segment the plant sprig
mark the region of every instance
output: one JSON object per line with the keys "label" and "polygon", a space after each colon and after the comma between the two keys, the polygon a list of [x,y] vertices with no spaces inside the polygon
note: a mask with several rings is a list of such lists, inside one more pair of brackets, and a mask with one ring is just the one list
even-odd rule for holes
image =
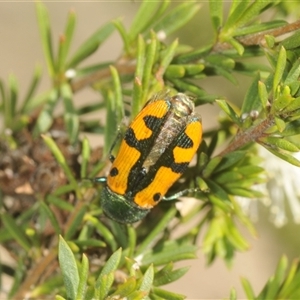
{"label": "plant sprig", "polygon": [[[204,28],[196,16],[201,6],[196,3],[182,3],[172,6],[169,0],[155,2],[143,1],[128,30],[119,18],[101,26],[73,51],[72,44],[78,17],[70,10],[63,33],[58,40],[58,48],[54,50],[51,24],[46,4],[36,2],[37,21],[51,85],[48,90],[38,93],[37,88],[42,76],[41,67],[36,67],[25,97],[21,100],[17,77],[10,75],[7,82],[0,81],[0,111],[4,121],[4,129],[0,136],[0,182],[1,214],[0,241],[17,261],[13,285],[9,293],[10,298],[54,296],[58,299],[113,299],[117,297],[129,299],[185,299],[182,295],[165,290],[162,285],[179,280],[189,269],[185,267],[176,269],[174,262],[195,258],[200,234],[204,237],[201,246],[208,263],[212,263],[219,257],[229,264],[233,263],[236,252],[247,251],[249,243],[241,232],[238,224],[245,226],[252,235],[256,235],[255,228],[238,204],[237,198],[260,199],[265,195],[254,187],[266,181],[256,145],[261,145],[280,159],[299,167],[300,163],[293,155],[300,151],[299,136],[300,94],[299,21],[289,23],[276,17],[272,20],[261,21],[262,14],[267,10],[279,12],[283,1],[232,1],[227,17],[224,14],[223,1],[210,1],[209,5],[213,35],[211,41],[199,48],[183,44],[177,35],[178,29],[189,25],[192,18],[198,22],[195,32]],[[216,128],[208,130],[203,123],[204,139],[196,156],[196,162],[172,188],[170,193],[188,188],[199,201],[187,213],[170,203],[162,203],[137,226],[121,225],[105,217],[99,204],[97,189],[88,178],[103,175],[111,146],[125,118],[133,119],[152,95],[162,90],[187,93],[194,101],[196,106],[217,103],[223,113]],[[299,298],[298,265],[297,260],[287,273],[287,260],[282,258],[273,278],[269,280],[261,292],[256,297],[247,279],[242,281],[248,299]],[[243,102],[239,107],[222,96],[216,86],[213,94],[205,89],[204,80],[214,80],[215,76],[221,76],[231,84],[238,84],[238,74],[250,76],[253,80],[244,96]],[[124,44],[118,57],[111,61],[100,61],[91,65],[84,64],[109,38],[116,31]],[[92,88],[97,98],[93,103],[82,102],[77,108],[73,97],[86,88]],[[104,136],[104,148],[94,150],[84,133],[96,133]],[[7,197],[12,197],[17,204],[27,199],[30,204],[15,212],[7,203]],[[174,239],[173,232],[184,223],[193,224]],[[93,113],[99,116],[105,109],[106,119],[86,119],[87,114]],[[248,58],[264,57],[268,60],[253,64]],[[7,269],[1,262],[1,272],[5,273]],[[231,299],[236,299],[236,291],[232,290]],[[62,104],[62,111],[57,113],[57,108]],[[122,281],[115,280],[121,274]]]}

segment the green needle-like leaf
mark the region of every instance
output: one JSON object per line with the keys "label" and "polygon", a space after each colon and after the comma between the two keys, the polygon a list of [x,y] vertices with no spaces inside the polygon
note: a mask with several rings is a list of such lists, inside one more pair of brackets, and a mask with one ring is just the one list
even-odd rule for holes
{"label": "green needle-like leaf", "polygon": [[187,259],[192,259],[196,258],[197,246],[187,243],[176,241],[167,241],[163,243],[163,244],[159,246],[160,251],[158,251],[154,248],[155,249],[150,249],[145,251],[141,258],[142,265],[147,265],[152,263],[157,266],[165,264],[171,261],[175,262],[180,260]]}
{"label": "green needle-like leaf", "polygon": [[87,207],[85,206],[81,206],[79,210],[73,211],[72,222],[65,232],[65,238],[69,240],[70,239],[74,238],[74,236],[76,233],[78,229],[78,228],[82,226],[83,219],[86,213]]}
{"label": "green needle-like leaf", "polygon": [[149,245],[157,235],[163,231],[169,223],[174,217],[176,213],[176,209],[174,207],[170,209],[169,209],[167,213],[164,215],[160,221],[156,226],[143,241],[139,246],[138,250],[136,254],[137,255],[143,253],[143,252]]}
{"label": "green needle-like leaf", "polygon": [[288,73],[284,82],[285,85],[287,85],[291,84],[299,79],[300,73],[300,58],[298,58],[296,62],[293,65],[291,69]]}
{"label": "green needle-like leaf", "polygon": [[1,219],[3,224],[10,234],[21,247],[24,248],[25,251],[30,251],[31,247],[30,243],[24,231],[24,228],[16,223],[16,220],[12,218],[9,214],[3,214],[5,213],[1,214]]}
{"label": "green needle-like leaf", "polygon": [[194,16],[198,11],[200,9],[200,5],[199,5],[194,2],[183,2],[172,10],[169,11],[161,20],[157,22],[153,28],[155,32],[163,31],[166,36],[168,36],[183,26],[194,17]]}
{"label": "green needle-like leaf", "polygon": [[[187,298],[183,295],[179,294],[176,293],[176,294],[162,289],[154,287],[151,294],[153,294],[153,299],[158,299],[162,300],[162,299],[179,300],[183,300]],[[154,298],[155,297],[157,298]]]}
{"label": "green needle-like leaf", "polygon": [[76,261],[73,253],[68,245],[65,240],[61,237],[60,238],[59,243],[59,247],[58,256],[61,270],[63,277],[63,278],[65,285],[67,297],[69,299],[77,299],[77,293],[80,279]]}
{"label": "green needle-like leaf", "polygon": [[248,26],[237,28],[235,31],[235,35],[237,36],[241,36],[253,34],[260,32],[261,32],[276,28],[286,25],[288,23],[284,20],[272,20],[272,21],[260,23],[258,24],[252,24]]}
{"label": "green needle-like leaf", "polygon": [[129,37],[126,31],[126,29],[121,21],[122,20],[116,19],[118,20],[113,20],[112,22],[118,31],[121,36],[123,41],[125,53],[126,52],[129,56],[131,48],[130,47],[130,42]]}
{"label": "green needle-like leaf", "polygon": [[286,63],[286,51],[283,46],[281,48],[278,56],[277,63],[274,75],[273,84],[273,94],[276,95],[276,90],[282,79],[283,73],[285,69]]}
{"label": "green needle-like leaf", "polygon": [[[59,100],[58,93],[57,89],[52,89],[52,90],[48,92],[43,100],[44,101],[46,102],[42,110],[39,115],[35,125],[34,132],[35,137],[41,133],[49,131],[48,130],[51,126],[53,122],[53,112],[56,105]],[[28,106],[23,109],[27,112],[29,111],[30,107],[33,103],[28,102]]]}
{"label": "green needle-like leaf", "polygon": [[238,150],[227,154],[223,157],[222,164],[219,164],[216,169],[215,171],[218,172],[229,168],[233,166],[241,160],[246,157],[247,152],[242,150]]}
{"label": "green needle-like leaf", "polygon": [[[124,299],[125,296],[127,300],[128,295],[129,297],[131,293],[134,293],[137,287],[137,285],[136,278],[132,277],[129,277],[123,284],[119,285],[117,289],[111,296],[111,297],[118,296]],[[139,297],[138,299],[140,299]],[[134,300],[133,298],[132,300]]]}
{"label": "green needle-like leaf", "polygon": [[59,43],[59,47],[57,61],[57,70],[60,72],[65,71],[67,57],[72,40],[76,22],[76,16],[74,11],[71,11],[68,16],[66,27],[64,33],[65,34],[60,37]]}
{"label": "green needle-like leaf", "polygon": [[107,275],[112,272],[116,270],[119,264],[121,257],[122,253],[122,249],[120,248],[116,251],[115,251],[107,261],[104,266],[102,270],[100,275]]}
{"label": "green needle-like leaf", "polygon": [[277,298],[283,279],[284,281],[285,274],[287,267],[288,261],[286,256],[283,256],[280,260],[276,269],[275,274],[272,280],[270,280],[267,286],[268,286],[265,297],[265,299],[273,299]]}
{"label": "green needle-like leaf", "polygon": [[297,285],[298,285],[299,271],[299,260],[298,259],[294,260],[290,269],[280,291],[278,299],[291,297],[293,289],[296,290]]}
{"label": "green needle-like leaf", "polygon": [[8,128],[12,128],[15,122],[14,119],[17,113],[16,112],[16,107],[18,99],[18,85],[16,77],[12,74],[9,77],[8,83],[9,91],[9,97],[6,98],[5,107],[5,115],[4,113],[5,120],[5,124]]}
{"label": "green needle-like leaf", "polygon": [[56,233],[59,234],[61,233],[61,229],[60,228],[57,220],[55,216],[51,210],[47,205],[45,202],[41,202],[40,205],[41,208],[47,216],[50,221],[52,225],[55,230]]}
{"label": "green needle-like leaf", "polygon": [[27,92],[24,98],[24,100],[20,109],[21,114],[22,113],[25,113],[25,108],[35,93],[39,83],[40,82],[42,73],[40,65],[37,65],[34,72],[32,80],[30,84]]}
{"label": "green needle-like leaf", "polygon": [[152,31],[151,34],[151,39],[147,46],[146,45],[146,50],[145,54],[147,58],[144,64],[144,66],[142,82],[143,91],[142,98],[143,103],[145,103],[147,99],[152,83],[151,80],[153,73],[153,69],[158,48],[158,41],[156,36]]}
{"label": "green needle-like leaf", "polygon": [[104,240],[112,249],[114,252],[117,248],[117,244],[113,235],[110,230],[106,227],[96,218],[89,215],[87,215],[86,218],[87,221],[92,223],[95,228],[102,236]]}
{"label": "green needle-like leaf", "polygon": [[215,33],[216,36],[218,32],[220,27],[221,27],[223,20],[223,1],[221,0],[216,0],[218,1],[212,0],[213,1],[209,1],[210,13],[213,26]]}
{"label": "green needle-like leaf", "polygon": [[67,68],[74,68],[85,59],[95,52],[102,43],[111,35],[115,28],[113,24],[112,23],[108,23],[99,29],[89,38],[81,45],[67,64]]}
{"label": "green needle-like leaf", "polygon": [[114,280],[114,276],[113,274],[116,270],[118,267],[121,258],[122,252],[121,248],[120,248],[116,251],[115,251],[107,261],[104,266],[97,280],[95,285],[96,289],[99,293],[98,297],[102,299],[106,299],[107,296],[112,285]]}
{"label": "green needle-like leaf", "polygon": [[260,75],[258,74],[256,75],[251,85],[247,91],[243,101],[243,103],[241,111],[241,115],[245,113],[249,114],[251,111],[255,110],[260,111],[262,106],[262,100],[259,96],[259,89],[258,84],[260,80]]}
{"label": "green needle-like leaf", "polygon": [[258,81],[258,91],[261,102],[261,105],[264,110],[266,110],[266,108],[268,101],[268,94],[266,86],[262,81]]}
{"label": "green needle-like leaf", "polygon": [[73,97],[71,88],[70,88],[69,84],[63,84],[61,87],[61,93],[65,110],[64,115],[64,120],[69,139],[70,139],[70,143],[72,144],[76,143],[78,139],[79,129],[79,118],[75,109],[72,97]]}
{"label": "green needle-like leaf", "polygon": [[[46,199],[49,204],[52,204],[60,209],[65,210],[71,212],[73,209],[74,208],[73,205],[65,201],[64,200],[64,199],[57,197],[56,196],[52,194],[48,194]],[[68,192],[70,192],[69,190]]]}
{"label": "green needle-like leaf", "polygon": [[298,167],[300,167],[300,161],[293,156],[279,149],[274,149],[271,147],[270,147],[263,145],[269,151],[280,158]]}
{"label": "green needle-like leaf", "polygon": [[154,275],[154,271],[152,263],[146,271],[143,277],[140,285],[139,290],[144,292],[148,295],[152,287]]}
{"label": "green needle-like leaf", "polygon": [[60,166],[61,166],[65,173],[69,181],[72,185],[74,189],[77,189],[77,182],[69,166],[68,166],[65,158],[52,138],[48,136],[44,135],[42,136],[46,144],[49,148],[52,153]]}
{"label": "green needle-like leaf", "polygon": [[87,177],[88,163],[89,163],[90,153],[91,151],[89,142],[87,138],[85,136],[82,142],[82,159],[81,163],[80,176],[82,179]]}
{"label": "green needle-like leaf", "polygon": [[227,115],[237,124],[241,123],[240,122],[239,116],[237,114],[231,106],[224,100],[216,100],[216,102]]}
{"label": "green needle-like leaf", "polygon": [[157,273],[155,275],[154,284],[155,286],[159,286],[168,284],[177,280],[186,274],[189,269],[189,267],[184,267],[174,270],[173,269],[173,262],[169,262],[166,266]]}
{"label": "green needle-like leaf", "polygon": [[124,117],[124,106],[123,101],[121,84],[117,69],[111,66],[110,68],[112,76],[113,82],[113,86],[114,86],[113,90],[108,90],[105,95],[106,99],[107,106],[106,125],[104,135],[105,143],[103,156],[106,157],[110,150],[113,143],[117,136],[119,127]]}
{"label": "green needle-like leaf", "polygon": [[133,119],[138,113],[141,109],[144,103],[143,94],[143,87],[142,82],[144,74],[145,56],[146,47],[145,42],[141,34],[138,36],[137,45],[137,52],[136,61],[137,59],[135,74],[135,78],[133,84],[132,106],[131,111],[131,115]]}
{"label": "green needle-like leaf", "polygon": [[223,30],[226,31],[230,30],[230,28],[234,27],[237,23],[242,14],[247,10],[250,0],[241,1],[237,0],[234,0],[231,5],[231,6],[228,18],[224,26]]}
{"label": "green needle-like leaf", "polygon": [[53,77],[56,71],[55,68],[55,64],[53,52],[52,41],[49,16],[47,9],[44,5],[44,4],[38,1],[36,4],[36,7],[38,23],[41,36],[42,44],[45,56],[48,69],[48,72],[51,78]]}
{"label": "green needle-like leaf", "polygon": [[137,36],[145,31],[151,24],[154,16],[164,1],[159,1],[155,2],[151,1],[143,1],[140,6],[138,11],[134,19],[131,24],[128,35],[129,35],[129,39],[130,41],[134,41],[137,37]]}
{"label": "green needle-like leaf", "polygon": [[78,300],[85,299],[86,289],[88,277],[89,266],[89,262],[87,257],[84,253],[83,255],[79,273],[79,282],[78,287],[76,300]]}
{"label": "green needle-like leaf", "polygon": [[261,139],[264,143],[271,147],[274,146],[284,150],[286,150],[290,152],[299,152],[299,148],[293,143],[285,139],[274,137],[266,137]]}
{"label": "green needle-like leaf", "polygon": [[248,1],[244,1],[240,2],[241,5],[236,6],[235,11],[234,9],[234,14],[232,14],[230,19],[226,25],[225,24],[226,29],[230,27],[234,27],[237,28],[242,27],[246,24],[252,19],[254,18],[262,12],[266,6],[270,4],[270,2],[268,1],[263,1],[259,0],[251,3],[246,7]]}
{"label": "green needle-like leaf", "polygon": [[163,77],[164,74],[168,68],[172,66],[170,64],[174,57],[176,49],[177,49],[178,45],[178,41],[177,39],[164,51],[162,60],[161,61],[158,69],[159,71],[157,72],[159,76],[159,77]]}
{"label": "green needle-like leaf", "polygon": [[241,278],[243,288],[246,295],[248,299],[256,299],[255,295],[250,283],[247,279],[243,278]]}
{"label": "green needle-like leaf", "polygon": [[222,157],[213,157],[215,158],[211,159],[205,168],[203,172],[203,176],[204,178],[208,178],[213,172],[221,162],[222,161]]}
{"label": "green needle-like leaf", "polygon": [[294,49],[299,47],[300,45],[300,31],[298,31],[294,33],[294,34],[287,38],[281,43],[284,48],[288,50]]}

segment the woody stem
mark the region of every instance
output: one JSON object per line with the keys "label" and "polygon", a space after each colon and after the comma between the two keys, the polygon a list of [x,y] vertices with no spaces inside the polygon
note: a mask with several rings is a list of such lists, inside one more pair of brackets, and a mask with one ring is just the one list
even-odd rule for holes
{"label": "woody stem", "polygon": [[275,124],[275,120],[274,120],[273,116],[268,116],[267,118],[257,125],[254,126],[245,131],[238,134],[234,139],[228,146],[227,148],[220,152],[218,156],[223,156],[236,150],[249,143],[250,142],[254,142],[256,141],[265,134],[266,130],[268,129]]}

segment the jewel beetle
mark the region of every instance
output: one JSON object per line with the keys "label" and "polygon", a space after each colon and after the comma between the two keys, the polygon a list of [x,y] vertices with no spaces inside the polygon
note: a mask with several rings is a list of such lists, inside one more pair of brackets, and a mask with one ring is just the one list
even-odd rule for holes
{"label": "jewel beetle", "polygon": [[179,178],[185,171],[196,152],[202,140],[202,128],[201,117],[195,111],[194,103],[187,95],[180,93],[172,96],[168,93],[157,95],[149,100],[128,127],[124,134],[118,153],[115,157],[111,156],[112,164],[108,176],[95,178],[94,182],[106,183],[100,194],[101,205],[104,212],[108,217],[120,223],[134,223],[144,218],[149,211],[162,200],[172,200],[177,198],[180,193],[167,198],[165,196],[168,190]]}

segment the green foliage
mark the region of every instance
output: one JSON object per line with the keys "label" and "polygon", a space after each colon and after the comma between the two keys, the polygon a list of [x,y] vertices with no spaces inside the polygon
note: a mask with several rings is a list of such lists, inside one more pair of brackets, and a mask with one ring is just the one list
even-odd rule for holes
{"label": "green foliage", "polygon": [[284,255],[280,260],[274,274],[270,278],[263,288],[261,292],[256,296],[248,280],[242,277],[242,281],[243,287],[248,299],[298,299],[300,295],[298,287],[299,283],[299,275],[300,277],[299,268],[299,260],[294,260],[289,270],[288,267],[288,260]]}
{"label": "green foliage", "polygon": [[[175,281],[184,275],[188,269],[184,268],[174,269],[173,262],[169,262],[161,269],[154,269],[153,264],[157,265],[164,264],[165,258],[156,258],[148,252],[141,269],[135,260],[124,256],[121,249],[116,250],[106,262],[100,271],[99,275],[94,274],[88,279],[88,261],[85,255],[83,255],[82,262],[78,262],[67,242],[60,236],[58,256],[65,287],[66,298],[60,296],[60,299],[115,299],[114,297],[133,299],[144,299],[148,296],[154,299],[164,293],[170,299],[183,299],[183,296],[174,294],[156,287]],[[129,274],[124,283],[117,284],[115,278],[115,272],[122,269],[125,277],[125,272]],[[164,255],[171,255],[179,246],[171,242],[169,246],[165,246]],[[181,248],[178,252],[180,259],[188,258],[186,254],[189,250]],[[174,260],[176,262],[176,254]],[[194,251],[194,248],[189,251]]]}
{"label": "green foliage", "polygon": [[[17,78],[11,74],[6,82],[0,81],[0,113],[3,118],[4,129],[0,134],[0,192],[1,214],[0,243],[16,257],[16,267],[13,273],[14,281],[7,297],[14,299],[28,297],[35,299],[48,296],[60,299],[185,299],[182,295],[165,290],[162,286],[178,280],[188,271],[187,267],[177,268],[175,262],[195,258],[199,246],[198,237],[203,236],[200,247],[209,265],[219,258],[232,265],[236,252],[246,251],[250,246],[239,228],[241,224],[255,237],[256,230],[239,205],[239,197],[252,200],[266,196],[255,187],[267,182],[256,145],[261,145],[274,155],[298,167],[300,163],[294,156],[300,149],[299,137],[300,131],[300,64],[299,21],[291,24],[277,17],[289,11],[289,5],[283,1],[232,1],[228,14],[224,15],[223,1],[209,1],[209,8],[214,37],[200,48],[182,44],[176,30],[189,25],[201,6],[193,2],[173,3],[165,1],[143,1],[128,30],[119,18],[99,27],[71,54],[73,37],[76,30],[77,16],[72,10],[67,17],[66,24],[55,52],[47,4],[36,2],[37,21],[51,85],[48,90],[38,94],[37,88],[42,76],[41,67],[36,67],[25,96],[21,100]],[[137,225],[121,225],[105,217],[99,204],[98,187],[94,187],[89,179],[104,173],[110,150],[118,133],[122,137],[124,117],[133,119],[149,98],[163,90],[184,92],[193,98],[196,106],[216,103],[224,114],[220,117],[218,127],[209,131],[203,123],[204,139],[196,156],[196,162],[170,190],[170,194],[187,189],[200,201],[185,214],[171,203],[162,203]],[[248,299],[295,299],[300,297],[298,266],[297,260],[287,272],[287,260],[282,258],[275,273],[256,297],[247,279],[241,279]],[[204,89],[204,81],[219,76],[236,85],[238,74],[250,76],[252,80],[241,104],[237,105],[225,98],[216,87],[214,95]],[[102,61],[86,66],[86,62],[114,32],[118,32],[124,44],[117,61]],[[90,86],[103,100],[75,107],[73,95]],[[24,197],[28,190],[33,204],[15,212],[6,205],[6,197]],[[84,133],[103,134],[104,142],[103,149],[92,149]],[[86,114],[93,113],[99,114],[106,111],[106,120],[101,123],[98,119],[87,119]],[[191,225],[174,238],[173,232],[184,223]],[[270,10],[273,20],[263,22],[260,15]],[[237,299],[236,292],[232,290],[229,299]],[[1,272],[6,273],[5,263],[1,262]],[[6,162],[12,160],[16,170]],[[59,104],[63,110],[56,114]],[[258,56],[267,58],[258,62]],[[58,257],[59,273],[55,263]]]}

